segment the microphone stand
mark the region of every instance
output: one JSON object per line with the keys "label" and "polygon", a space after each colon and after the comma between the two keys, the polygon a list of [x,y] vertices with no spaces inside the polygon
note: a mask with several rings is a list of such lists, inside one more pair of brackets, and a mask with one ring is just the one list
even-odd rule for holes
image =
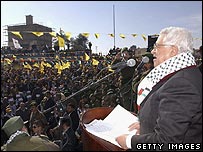
{"label": "microphone stand", "polygon": [[[134,103],[135,101],[134,101],[134,98],[133,98],[134,96],[133,95],[134,95],[133,89],[131,88],[131,95],[130,95],[131,97],[130,97],[131,100],[130,100],[130,104],[131,106],[130,106],[130,110],[131,112],[135,112],[135,109],[134,109]],[[134,78],[139,77],[141,76],[141,69],[137,69],[136,67],[134,73],[133,72],[132,83]],[[133,84],[131,83],[131,84]],[[132,86],[131,86],[132,87]]]}
{"label": "microphone stand", "polygon": [[109,77],[116,73],[120,72],[122,68],[116,68],[118,69],[114,70],[115,71],[107,75],[101,79],[100,79],[95,82],[93,82],[88,85],[84,87],[78,91],[68,96],[65,100],[61,101],[55,105],[43,111],[43,113],[47,113],[47,112],[51,111],[56,107],[67,102],[68,100],[81,93],[97,85],[105,80]]}

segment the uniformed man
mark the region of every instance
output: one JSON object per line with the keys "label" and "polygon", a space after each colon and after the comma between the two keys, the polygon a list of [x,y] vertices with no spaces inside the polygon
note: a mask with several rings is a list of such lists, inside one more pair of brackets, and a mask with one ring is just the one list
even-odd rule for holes
{"label": "uniformed man", "polygon": [[26,128],[22,119],[20,116],[15,116],[6,121],[2,128],[8,137],[9,138],[6,144],[1,147],[1,150],[6,151],[60,151],[59,146],[45,138],[41,138],[40,136],[30,136],[28,133],[27,128]]}
{"label": "uniformed man", "polygon": [[144,64],[144,67],[141,69],[139,74],[135,75],[134,79],[133,77],[132,85],[133,95],[132,100],[134,101],[133,106],[134,104],[134,109],[133,113],[134,111],[137,115],[138,110],[137,103],[136,104],[137,98],[137,88],[139,84],[150,71],[154,68],[153,61],[153,55],[149,52],[145,52],[142,56],[142,57],[146,57],[145,56],[149,58],[149,62]]}
{"label": "uniformed man", "polygon": [[[132,80],[134,73],[135,69],[137,65],[132,66],[134,67],[130,67],[128,66],[122,69],[121,68],[119,80],[120,80],[120,87],[119,85],[120,90],[120,94],[122,98],[121,105],[126,109],[130,111],[132,111],[131,94],[131,86]],[[126,47],[125,47],[121,50],[122,51],[117,53],[113,61],[112,60],[112,65],[113,65],[120,62],[125,62],[129,60],[130,59],[136,59],[133,55],[133,51],[129,49]],[[115,70],[114,68],[113,70]]]}

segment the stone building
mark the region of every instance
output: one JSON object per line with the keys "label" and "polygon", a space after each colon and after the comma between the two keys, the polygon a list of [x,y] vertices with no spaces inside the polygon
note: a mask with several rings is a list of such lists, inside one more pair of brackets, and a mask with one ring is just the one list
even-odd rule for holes
{"label": "stone building", "polygon": [[[12,38],[18,40],[19,44],[25,49],[41,49],[45,46],[52,47],[52,38],[49,32],[52,32],[52,28],[51,28],[41,25],[33,23],[33,16],[31,15],[27,15],[26,18],[26,24],[24,25],[16,25],[8,26],[8,46],[12,48],[14,47],[13,40]],[[41,36],[37,36],[31,32],[43,32],[43,35]],[[12,33],[13,32],[19,32],[23,39],[22,39],[18,36]]]}

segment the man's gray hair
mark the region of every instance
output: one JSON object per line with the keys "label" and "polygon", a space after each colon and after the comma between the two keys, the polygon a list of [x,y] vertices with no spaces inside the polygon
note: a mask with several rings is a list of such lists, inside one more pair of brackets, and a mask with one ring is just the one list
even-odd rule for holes
{"label": "man's gray hair", "polygon": [[189,52],[193,53],[193,39],[192,35],[190,31],[184,28],[178,27],[168,27],[166,28],[165,28],[160,31],[160,35],[164,35],[163,38],[163,43],[165,44],[174,45],[178,47],[178,51],[179,53],[191,51]]}

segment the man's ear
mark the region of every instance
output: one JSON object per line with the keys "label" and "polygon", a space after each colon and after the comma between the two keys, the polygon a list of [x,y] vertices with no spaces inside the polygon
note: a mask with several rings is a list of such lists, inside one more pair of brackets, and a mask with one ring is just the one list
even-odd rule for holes
{"label": "man's ear", "polygon": [[178,48],[176,47],[172,47],[171,55],[172,57],[178,54]]}

